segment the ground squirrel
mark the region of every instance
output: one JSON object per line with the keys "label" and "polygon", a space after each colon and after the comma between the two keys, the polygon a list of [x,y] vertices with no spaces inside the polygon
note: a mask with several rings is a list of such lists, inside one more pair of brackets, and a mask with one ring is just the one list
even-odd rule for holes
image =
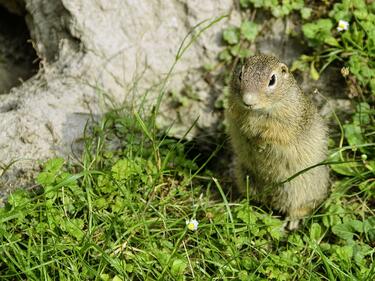
{"label": "ground squirrel", "polygon": [[238,65],[233,75],[226,113],[229,134],[235,154],[235,174],[238,186],[241,192],[248,191],[258,200],[286,214],[289,229],[296,229],[300,219],[311,213],[313,209],[325,199],[328,189],[328,168],[323,165],[311,169],[299,175],[288,182],[280,184],[298,172],[321,162],[326,159],[327,149],[327,128],[311,100],[301,91],[292,74],[288,72],[288,67],[273,56],[261,55],[256,55],[245,60],[244,64]]}

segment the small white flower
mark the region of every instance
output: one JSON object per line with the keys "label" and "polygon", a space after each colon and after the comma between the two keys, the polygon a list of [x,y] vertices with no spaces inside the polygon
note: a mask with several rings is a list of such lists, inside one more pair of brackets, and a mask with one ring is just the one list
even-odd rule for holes
{"label": "small white flower", "polygon": [[337,31],[341,32],[342,31],[348,30],[349,26],[349,22],[343,20],[339,20],[338,26],[337,27]]}
{"label": "small white flower", "polygon": [[186,224],[188,229],[192,231],[196,231],[198,228],[198,224],[199,224],[197,220],[193,219],[189,220],[186,220]]}

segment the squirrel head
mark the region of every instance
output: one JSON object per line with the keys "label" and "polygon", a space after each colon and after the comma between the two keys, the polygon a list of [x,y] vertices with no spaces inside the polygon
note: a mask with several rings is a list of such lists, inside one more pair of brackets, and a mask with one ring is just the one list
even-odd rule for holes
{"label": "squirrel head", "polygon": [[232,98],[241,106],[250,110],[261,111],[269,111],[276,108],[279,105],[286,105],[288,100],[293,99],[290,95],[294,95],[295,93],[289,90],[295,81],[292,75],[289,73],[288,68],[285,64],[280,62],[276,57],[265,55],[256,55],[246,59],[243,64],[238,64],[233,74],[231,85]]}

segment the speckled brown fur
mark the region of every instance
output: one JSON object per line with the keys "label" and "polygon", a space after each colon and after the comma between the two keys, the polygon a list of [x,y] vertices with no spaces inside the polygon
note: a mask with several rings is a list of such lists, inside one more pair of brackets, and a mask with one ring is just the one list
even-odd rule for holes
{"label": "speckled brown fur", "polygon": [[[249,58],[234,71],[226,116],[228,123],[228,131],[235,154],[235,168],[237,184],[244,193],[248,188],[255,198],[279,210],[287,215],[289,222],[289,229],[297,228],[299,219],[311,213],[313,209],[325,199],[328,189],[328,168],[324,166],[318,166],[281,185],[279,184],[298,172],[302,170],[325,160],[327,152],[327,128],[314,105],[308,97],[302,93],[293,76],[289,72],[287,66],[272,56],[258,55]],[[249,177],[249,187],[246,183],[246,177]]]}

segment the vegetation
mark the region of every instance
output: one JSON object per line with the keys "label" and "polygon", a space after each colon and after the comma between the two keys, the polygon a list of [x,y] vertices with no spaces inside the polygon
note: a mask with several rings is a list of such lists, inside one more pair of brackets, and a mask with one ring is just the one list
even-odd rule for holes
{"label": "vegetation", "polygon": [[[5,207],[0,210],[0,275],[3,280],[228,280],[375,280],[375,217],[374,213],[375,183],[374,115],[373,102],[375,94],[374,56],[375,4],[368,4],[364,1],[344,1],[335,4],[325,1],[324,10],[305,6],[304,1],[240,0],[244,13],[255,8],[278,18],[297,12],[303,24],[302,33],[307,43],[312,47],[311,52],[301,57],[294,65],[295,70],[308,71],[316,80],[328,64],[335,63],[348,68],[344,71],[356,111],[345,124],[338,123],[341,134],[331,142],[332,192],[325,204],[313,215],[306,219],[299,231],[287,233],[282,230],[282,219],[263,206],[258,208],[247,197],[233,202],[226,197],[226,185],[207,168],[210,157],[199,162],[183,141],[167,138],[164,133],[155,129],[155,116],[145,117],[137,110],[131,116],[126,109],[112,110],[85,137],[85,149],[79,166],[59,158],[49,160],[36,180],[41,188],[32,191],[18,190],[10,196]],[[249,56],[248,47],[263,28],[251,20],[245,20],[240,27],[231,27],[222,34],[229,47],[219,56],[226,63]],[[335,28],[341,18],[349,23],[348,30],[340,32]],[[199,225],[188,224],[194,218]]]}

